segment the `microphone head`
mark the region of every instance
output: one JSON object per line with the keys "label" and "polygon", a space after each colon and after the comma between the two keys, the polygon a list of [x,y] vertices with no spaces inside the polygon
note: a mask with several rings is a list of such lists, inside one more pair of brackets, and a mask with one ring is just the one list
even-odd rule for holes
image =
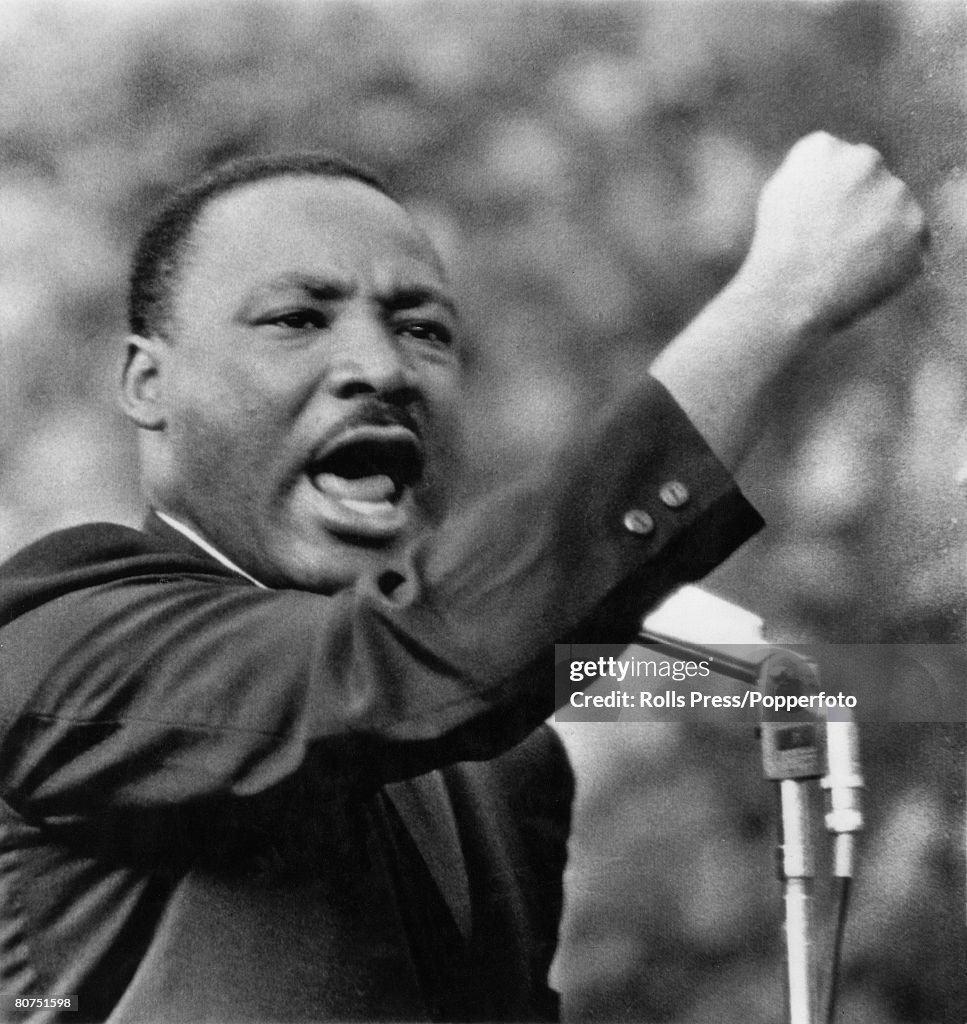
{"label": "microphone head", "polygon": [[698,587],[689,585],[682,587],[646,616],[642,627],[648,632],[706,646],[733,645],[765,645],[764,620],[751,611]]}

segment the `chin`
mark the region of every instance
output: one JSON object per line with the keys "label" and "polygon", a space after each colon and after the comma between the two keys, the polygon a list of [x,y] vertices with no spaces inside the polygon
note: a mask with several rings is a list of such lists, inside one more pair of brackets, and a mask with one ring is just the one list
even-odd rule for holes
{"label": "chin", "polygon": [[361,576],[375,574],[392,566],[395,561],[394,556],[399,550],[397,545],[375,545],[365,542],[332,537],[323,544],[303,544],[298,552],[288,551],[263,572],[261,576],[255,575],[266,582],[269,586],[304,590],[322,594],[330,594],[354,585]]}

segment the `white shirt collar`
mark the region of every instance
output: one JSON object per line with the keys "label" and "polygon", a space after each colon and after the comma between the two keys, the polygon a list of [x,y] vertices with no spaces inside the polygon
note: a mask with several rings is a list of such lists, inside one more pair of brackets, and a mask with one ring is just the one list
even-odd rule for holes
{"label": "white shirt collar", "polygon": [[269,589],[268,587],[243,570],[210,543],[192,529],[185,525],[168,514],[159,510],[154,510],[158,518],[199,547],[225,567],[247,579],[261,589]]}

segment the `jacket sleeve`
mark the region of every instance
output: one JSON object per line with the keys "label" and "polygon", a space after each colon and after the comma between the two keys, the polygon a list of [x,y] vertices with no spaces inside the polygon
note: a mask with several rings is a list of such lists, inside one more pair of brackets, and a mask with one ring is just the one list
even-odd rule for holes
{"label": "jacket sleeve", "polygon": [[0,633],[0,795],[21,815],[65,825],[103,812],[258,800],[311,774],[336,789],[370,787],[456,761],[491,757],[517,743],[554,710],[553,645],[555,641],[627,642],[644,610],[677,583],[699,578],[761,525],[720,465],[659,384],[647,382],[626,397],[544,470],[457,514],[397,565],[331,597],[296,591],[264,591],[204,563],[145,547],[143,534],[114,528],[109,541],[61,540],[78,548],[57,572],[23,556],[6,567],[7,623]]}

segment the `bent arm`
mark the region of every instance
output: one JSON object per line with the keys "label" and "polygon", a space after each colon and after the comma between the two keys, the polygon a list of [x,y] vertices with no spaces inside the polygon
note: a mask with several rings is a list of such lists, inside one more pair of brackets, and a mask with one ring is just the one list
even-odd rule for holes
{"label": "bent arm", "polygon": [[[259,798],[311,774],[315,785],[335,790],[370,787],[458,760],[493,756],[522,739],[553,711],[553,642],[570,638],[617,642],[631,639],[640,613],[669,587],[706,573],[760,524],[727,475],[662,389],[646,379],[608,410],[581,445],[559,453],[542,478],[528,477],[461,514],[391,571],[331,597],[295,591],[265,592],[203,560],[167,553],[136,532],[104,527],[95,537],[81,529],[19,556],[5,571],[4,599],[10,620],[0,633],[2,795],[19,813],[68,827],[91,816]],[[689,492],[684,504],[672,508],[661,500],[662,485],[673,478]],[[649,516],[653,527],[645,534],[624,525],[629,508]]]}

